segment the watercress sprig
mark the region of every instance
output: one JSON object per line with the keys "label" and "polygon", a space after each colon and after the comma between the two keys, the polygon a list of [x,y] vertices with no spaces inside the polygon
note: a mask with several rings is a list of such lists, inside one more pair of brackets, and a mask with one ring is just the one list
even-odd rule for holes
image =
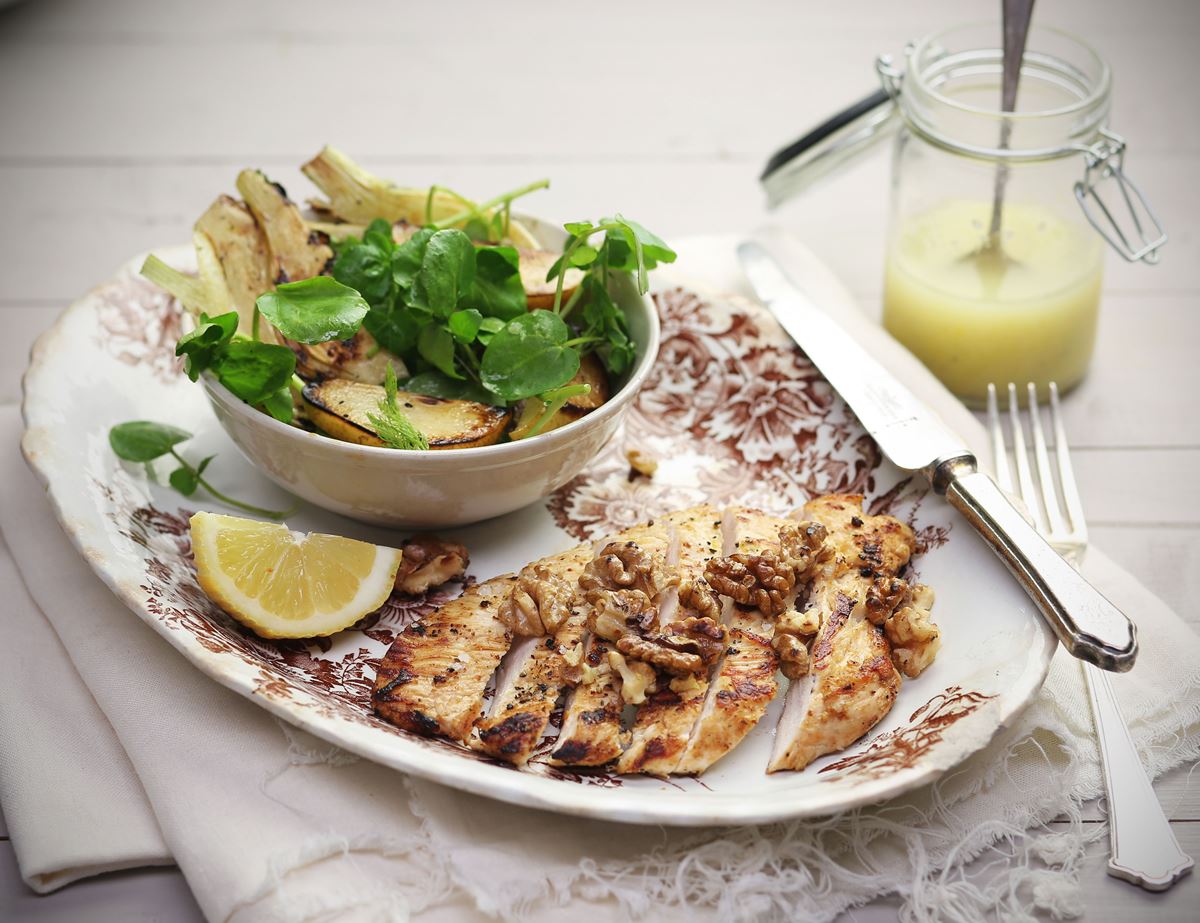
{"label": "watercress sprig", "polygon": [[168,454],[180,465],[169,474],[169,484],[182,495],[191,497],[200,486],[217,500],[236,509],[278,520],[285,518],[293,510],[275,511],[259,507],[234,499],[217,490],[202,475],[215,456],[208,456],[193,466],[174,449],[179,444],[193,437],[191,433],[175,426],[149,421],[130,421],[113,426],[109,431],[109,443],[115,454],[122,459],[137,463],[147,464]]}
{"label": "watercress sprig", "polygon": [[[595,224],[588,222],[569,223],[564,226],[569,235],[563,254],[552,266],[547,274],[547,281],[558,278],[553,309],[558,314],[567,314],[574,301],[565,306],[562,300],[566,268],[582,269],[597,274],[606,284],[608,272],[615,270],[634,272],[639,293],[644,294],[648,291],[648,272],[660,263],[672,263],[677,255],[662,240],[639,224],[618,214],[610,218],[603,218]],[[589,237],[604,231],[605,237],[600,247],[593,247],[588,243]]]}
{"label": "watercress sprig", "polygon": [[588,394],[591,390],[591,385],[584,383],[568,385],[543,393],[540,398],[543,402],[543,411],[523,438],[529,438],[539,434],[554,416],[566,403],[570,398]]}
{"label": "watercress sprig", "polygon": [[[512,202],[518,198],[550,186],[549,179],[542,179],[524,185],[479,204],[475,204],[450,190],[443,189],[466,204],[464,210],[432,224],[438,229],[451,228],[461,224],[469,235],[477,239],[495,242],[503,240],[508,234]],[[430,216],[433,197],[432,190],[426,205],[426,219]],[[488,212],[493,212],[489,220]]]}
{"label": "watercress sprig", "polygon": [[[310,345],[354,336],[360,328],[406,364],[410,375],[403,387],[419,394],[508,405],[537,397],[546,408],[529,432],[536,433],[582,386],[570,385],[584,356],[593,352],[611,375],[631,367],[636,353],[624,315],[609,294],[609,278],[614,271],[631,273],[641,294],[648,290],[648,271],[677,257],[659,237],[622,215],[568,224],[563,253],[546,275],[548,282],[557,280],[552,310],[529,310],[516,249],[490,243],[507,235],[511,201],[548,184],[543,179],[478,204],[445,189],[431,189],[426,204],[427,216],[439,191],[463,202],[463,209],[396,242],[390,222],[375,219],[359,237],[337,241],[331,275],[284,283],[257,298],[250,338],[237,334],[238,314],[200,315],[195,329],[179,339],[176,349],[193,381],[207,370],[240,399],[287,423],[293,418],[293,392],[299,389],[295,356],[289,347],[259,341],[260,318],[267,321],[288,340]],[[377,417],[385,442],[398,448],[420,448],[420,435],[396,408],[394,371],[388,370],[392,385]],[[582,272],[582,282],[564,299],[567,270]]]}
{"label": "watercress sprig", "polygon": [[527,314],[526,296],[521,282],[517,250],[510,247],[477,246],[465,232],[452,228],[426,227],[399,244],[392,239],[392,227],[385,221],[372,222],[361,240],[343,242],[333,268],[334,279],[361,292],[370,305],[362,324],[383,347],[402,358],[415,374],[406,387],[436,386],[439,396],[465,397],[469,391],[491,403],[501,400],[498,394],[479,393],[482,382],[480,370],[483,350],[509,321]]}
{"label": "watercress sprig", "polygon": [[184,369],[190,379],[195,382],[204,371],[210,370],[225,387],[242,400],[263,410],[283,422],[291,422],[293,411],[290,384],[296,365],[295,355],[287,347],[250,340],[237,334],[238,315],[235,311],[213,317],[201,313],[193,330],[181,337],[176,346],[176,355],[184,357]]}
{"label": "watercress sprig", "polygon": [[[570,236],[547,278],[558,279],[554,312],[528,312],[517,252],[511,247],[476,246],[466,232],[445,226],[466,220],[458,213],[396,244],[389,223],[376,220],[360,239],[342,242],[333,271],[336,280],[361,292],[371,306],[362,323],[381,345],[401,357],[414,373],[404,387],[433,396],[461,398],[508,404],[559,389],[577,373],[581,356],[594,350],[610,373],[619,374],[631,365],[635,352],[623,315],[606,291],[609,272],[627,271],[636,275],[640,292],[646,290],[648,270],[676,256],[659,237],[623,216],[565,225]],[[563,301],[564,266],[584,271],[584,280],[567,302]],[[582,303],[582,319],[574,328],[561,321]],[[606,235],[598,247],[589,243],[589,238],[598,233]],[[496,199],[479,207],[495,207]]]}

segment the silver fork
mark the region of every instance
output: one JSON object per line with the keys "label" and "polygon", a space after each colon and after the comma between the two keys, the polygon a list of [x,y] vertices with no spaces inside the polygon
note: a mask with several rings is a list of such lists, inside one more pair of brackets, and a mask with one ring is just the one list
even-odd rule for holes
{"label": "silver fork", "polygon": [[[1193,861],[1181,849],[1157,799],[1118,706],[1107,673],[1080,660],[1089,693],[1103,767],[1108,806],[1110,833],[1109,874],[1153,891],[1165,891],[1193,868]],[[1058,479],[1057,487],[1034,384],[1028,384],[1028,414],[1037,487],[1031,467],[1014,383],[1008,385],[1014,478],[1009,463],[995,385],[988,385],[988,416],[998,484],[1006,491],[1019,495],[1029,511],[1036,529],[1077,569],[1082,562],[1089,540],[1061,417],[1057,386],[1052,382],[1049,386],[1050,414]]]}

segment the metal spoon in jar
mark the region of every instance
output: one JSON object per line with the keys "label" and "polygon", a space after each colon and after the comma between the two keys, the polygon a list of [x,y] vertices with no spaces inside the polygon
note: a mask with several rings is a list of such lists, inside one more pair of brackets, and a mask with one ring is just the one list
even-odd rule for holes
{"label": "metal spoon in jar", "polygon": [[[1005,112],[1015,112],[1020,75],[1035,0],[1002,0],[1003,24],[1002,98],[1001,109]],[[997,164],[994,186],[994,196],[988,235],[982,246],[967,257],[990,257],[1006,263],[1013,261],[1003,251],[1001,239],[1002,209],[1009,169],[1006,163],[1002,161]],[[1006,118],[1002,121],[999,145],[1000,150],[1008,149],[1012,128],[1012,122]]]}

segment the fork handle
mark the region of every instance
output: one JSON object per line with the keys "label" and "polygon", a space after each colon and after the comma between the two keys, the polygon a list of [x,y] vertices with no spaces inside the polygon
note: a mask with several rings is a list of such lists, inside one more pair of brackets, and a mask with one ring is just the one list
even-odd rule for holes
{"label": "fork handle", "polygon": [[1182,851],[1158,800],[1120,711],[1108,675],[1085,662],[1082,666],[1091,699],[1100,752],[1103,761],[1110,830],[1110,856],[1107,873],[1152,891],[1163,891],[1193,868],[1193,860]]}
{"label": "fork handle", "polygon": [[966,456],[942,462],[933,470],[933,484],[991,546],[1028,593],[1070,654],[1109,671],[1122,672],[1131,669],[1137,654],[1136,632],[1130,620],[1081,576],[1030,525],[990,477],[978,471],[974,457]]}

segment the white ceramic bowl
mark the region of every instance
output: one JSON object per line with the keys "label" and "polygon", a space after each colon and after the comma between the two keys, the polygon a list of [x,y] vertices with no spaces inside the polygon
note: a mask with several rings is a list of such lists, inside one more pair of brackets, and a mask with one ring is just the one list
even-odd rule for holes
{"label": "white ceramic bowl", "polygon": [[[352,444],[283,424],[247,405],[206,374],[203,378],[206,394],[222,427],[251,462],[282,487],[325,509],[366,522],[388,526],[425,528],[458,526],[509,513],[545,497],[579,473],[614,433],[657,356],[660,328],[653,301],[638,293],[632,280],[620,275],[613,279],[612,296],[627,318],[637,354],[631,370],[614,382],[615,392],[605,404],[571,424],[533,438],[483,447],[435,451],[405,451]],[[531,222],[547,247],[561,248],[561,236],[554,242],[555,228]]]}

